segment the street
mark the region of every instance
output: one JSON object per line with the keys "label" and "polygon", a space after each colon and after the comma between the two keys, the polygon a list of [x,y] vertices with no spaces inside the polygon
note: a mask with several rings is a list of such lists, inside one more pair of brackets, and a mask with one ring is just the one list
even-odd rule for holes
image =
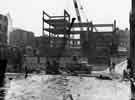
{"label": "street", "polygon": [[[7,92],[5,98],[5,100],[65,100],[64,97],[66,95],[72,94],[71,95],[73,99],[74,100],[121,100],[129,100],[130,98],[130,82],[126,81],[122,81],[122,79],[120,78],[115,79],[115,78],[112,80],[103,80],[92,77],[71,76],[61,75],[45,75],[39,74],[41,75],[32,74],[26,79],[23,78],[23,76],[19,76],[22,77],[17,79],[17,78],[7,82],[6,86],[8,87]],[[125,61],[116,66],[116,75],[118,75],[122,74],[122,71],[126,65],[126,61]],[[101,72],[99,72],[103,75],[109,75],[108,70],[105,71]],[[67,98],[66,100],[71,100],[71,98]]]}

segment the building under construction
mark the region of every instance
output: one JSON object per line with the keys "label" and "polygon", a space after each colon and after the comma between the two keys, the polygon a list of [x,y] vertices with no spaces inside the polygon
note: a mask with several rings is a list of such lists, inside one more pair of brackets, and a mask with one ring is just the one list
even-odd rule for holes
{"label": "building under construction", "polygon": [[[63,16],[52,16],[43,11],[43,37],[45,37],[44,40],[44,48],[45,48],[43,52],[47,53],[46,54],[46,56],[61,57],[65,56],[68,57],[73,55],[77,55],[81,57],[86,57],[88,60],[89,64],[108,64],[109,61],[112,56],[116,53],[117,45],[117,40],[115,32],[116,27],[116,23],[115,20],[113,24],[94,24],[91,22],[76,22],[72,23],[73,24],[72,27],[71,26],[71,18],[69,13],[65,10]],[[108,31],[98,31],[98,28],[109,28],[112,30]],[[71,30],[69,32],[69,28],[71,28]]]}

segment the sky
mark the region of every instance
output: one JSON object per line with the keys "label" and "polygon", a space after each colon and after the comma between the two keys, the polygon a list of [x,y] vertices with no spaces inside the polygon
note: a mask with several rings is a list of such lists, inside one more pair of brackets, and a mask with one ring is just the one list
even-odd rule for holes
{"label": "sky", "polygon": [[[55,15],[63,15],[65,9],[70,13],[72,17],[76,17],[76,14],[75,9],[73,4],[73,0],[1,0],[0,5],[0,12],[1,14],[5,14],[10,13],[10,15],[12,19],[13,27],[19,28],[30,31],[34,32],[36,36],[42,35],[42,12],[43,10],[52,16]],[[80,3],[83,7],[83,12],[81,9],[80,12],[83,22],[84,20],[85,22],[87,17],[89,21],[93,21],[93,23],[99,24],[103,24],[113,23],[114,21],[114,19],[116,19],[117,27],[121,28],[122,29],[129,28],[129,13],[131,9],[131,0],[77,0],[79,6]]]}

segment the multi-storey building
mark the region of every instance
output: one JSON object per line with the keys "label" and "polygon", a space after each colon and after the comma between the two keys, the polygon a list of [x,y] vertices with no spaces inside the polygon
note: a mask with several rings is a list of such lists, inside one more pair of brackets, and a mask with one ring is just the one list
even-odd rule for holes
{"label": "multi-storey building", "polygon": [[[116,21],[113,22],[115,23],[109,24],[94,24],[91,22],[84,22],[80,23],[78,22],[74,22],[72,26],[72,24],[73,18],[71,21],[71,18],[68,12],[66,11],[64,11],[64,16],[51,16],[45,12],[43,10],[43,35],[47,35],[49,39],[49,42],[50,48],[46,49],[46,52],[44,53],[51,54],[48,56],[51,56],[55,52],[50,52],[51,50],[56,52],[56,56],[59,57],[63,56],[63,57],[75,55],[76,55],[77,52],[77,56],[88,58],[88,63],[92,65],[96,65],[97,64],[105,66],[104,65],[104,64],[107,65],[111,57],[115,55],[117,50],[117,44],[115,31],[116,29]],[[100,28],[109,28],[110,30],[101,31],[97,29]],[[78,35],[78,38],[72,38],[72,36],[77,37]],[[80,28],[83,28],[83,30],[80,30]],[[72,28],[70,31],[68,30],[71,28]]]}
{"label": "multi-storey building", "polygon": [[34,34],[35,33],[31,32],[25,30],[19,29],[15,29],[17,30],[13,30],[10,34],[10,45],[14,45],[15,46],[20,47],[33,46],[34,45],[33,40],[34,42]]}
{"label": "multi-storey building", "polygon": [[0,43],[5,44],[7,43],[7,33],[8,21],[7,17],[1,14],[0,15]]}
{"label": "multi-storey building", "polygon": [[121,55],[125,54],[123,55],[128,55],[129,45],[130,38],[130,34],[129,30],[125,29],[127,30],[117,30],[116,33],[118,37],[118,50],[119,54],[123,54]]}

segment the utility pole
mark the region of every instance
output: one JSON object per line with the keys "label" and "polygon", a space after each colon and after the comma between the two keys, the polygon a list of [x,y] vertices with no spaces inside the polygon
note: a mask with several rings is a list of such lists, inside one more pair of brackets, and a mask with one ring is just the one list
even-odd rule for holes
{"label": "utility pole", "polygon": [[5,93],[5,90],[3,88],[5,84],[5,80],[3,79],[5,79],[5,75],[7,66],[7,49],[6,45],[2,44],[0,44],[0,100],[4,100],[5,95],[4,91]]}
{"label": "utility pole", "polygon": [[135,82],[134,78],[135,66],[135,0],[132,0],[132,5],[130,15],[130,50],[128,65],[130,69],[130,76],[131,80],[130,78],[131,83],[130,88],[131,86],[131,99],[129,100],[135,100],[135,87],[134,80]]}
{"label": "utility pole", "polygon": [[[131,62],[131,67],[132,73],[130,74],[134,74],[133,73],[135,70],[135,0],[132,0],[132,6],[130,14],[130,53],[129,58]],[[131,75],[131,76],[132,76],[133,75]]]}

